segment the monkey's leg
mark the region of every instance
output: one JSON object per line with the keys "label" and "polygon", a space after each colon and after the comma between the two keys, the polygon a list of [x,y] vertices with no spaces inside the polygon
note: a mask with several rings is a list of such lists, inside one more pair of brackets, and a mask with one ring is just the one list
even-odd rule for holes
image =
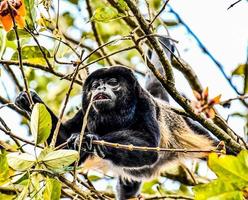
{"label": "monkey's leg", "polygon": [[119,176],[117,184],[117,200],[125,200],[130,198],[134,198],[138,196],[141,184],[141,182],[133,181],[124,180],[124,182]]}

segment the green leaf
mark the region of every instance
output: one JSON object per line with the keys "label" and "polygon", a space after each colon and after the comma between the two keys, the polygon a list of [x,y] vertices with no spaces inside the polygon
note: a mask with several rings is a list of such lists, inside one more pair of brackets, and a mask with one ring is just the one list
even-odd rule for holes
{"label": "green leaf", "polygon": [[43,158],[42,163],[44,163],[47,168],[53,170],[59,170],[64,168],[68,166],[78,159],[78,152],[74,150],[57,150],[59,151],[54,151],[49,153]]}
{"label": "green leaf", "polygon": [[216,180],[207,184],[199,185],[194,187],[195,196],[195,200],[238,200],[242,200],[244,199],[242,193],[242,192],[237,190],[234,185],[228,182],[220,180]]}
{"label": "green leaf", "polygon": [[223,155],[219,156],[213,152],[209,156],[208,164],[211,169],[218,175],[218,179],[211,182],[207,184],[199,185],[194,187],[195,197],[196,200],[221,200],[232,199],[239,200],[244,199],[243,192],[244,188],[248,187],[248,177],[247,173],[248,169],[248,150],[242,150],[237,157],[229,155]]}
{"label": "green leaf", "polygon": [[120,6],[123,10],[127,11],[129,9],[127,3],[126,4],[125,0],[118,0],[117,2],[118,6]]}
{"label": "green leaf", "polygon": [[64,21],[67,26],[72,26],[74,22],[74,19],[71,13],[70,12],[67,12],[63,13],[62,17],[63,15],[63,19]]}
{"label": "green leaf", "polygon": [[245,64],[242,64],[238,65],[234,71],[233,70],[232,75],[244,75],[245,69]]}
{"label": "green leaf", "polygon": [[170,27],[179,25],[179,22],[174,20],[167,20],[163,22],[167,25],[165,26],[169,26]]}
{"label": "green leaf", "polygon": [[[18,29],[17,31],[20,38],[30,38],[30,36],[28,32],[27,32],[23,29]],[[8,41],[12,41],[16,40],[16,35],[14,30],[12,30],[7,33],[7,37]]]}
{"label": "green leaf", "polygon": [[0,29],[0,44],[1,42],[0,49],[0,59],[1,59],[6,48],[6,35],[5,31],[4,31]]}
{"label": "green leaf", "polygon": [[28,194],[33,197],[34,200],[45,200],[42,197],[42,193],[43,191],[41,189],[41,184],[40,186],[41,181],[45,180],[44,179],[42,174],[36,173],[37,174],[32,174],[31,179],[32,187],[32,191]]}
{"label": "green leaf", "polygon": [[245,74],[244,79],[244,94],[247,94],[248,92],[248,64],[246,64],[245,67],[244,72],[245,70],[244,76]]}
{"label": "green leaf", "polygon": [[17,196],[16,200],[26,200],[29,193],[29,188],[30,180],[28,183],[24,188],[20,194],[18,194],[18,198]]}
{"label": "green leaf", "polygon": [[149,2],[149,5],[156,10],[158,10],[161,6],[162,1],[160,0],[153,0]]}
{"label": "green leaf", "polygon": [[69,2],[73,3],[71,4],[76,4],[77,5],[79,0],[69,0]]}
{"label": "green leaf", "polygon": [[58,200],[60,199],[62,184],[61,186],[61,182],[56,179],[52,178],[47,178],[46,181],[46,185],[43,196],[44,198],[44,200]]}
{"label": "green leaf", "polygon": [[101,179],[101,177],[95,175],[92,175],[88,176],[88,179],[91,181],[97,181]]}
{"label": "green leaf", "polygon": [[16,196],[14,195],[9,195],[1,193],[0,194],[0,199],[9,200],[14,200]]}
{"label": "green leaf", "polygon": [[213,153],[209,155],[208,166],[209,164],[210,169],[211,169],[216,173],[218,177],[224,180],[229,181],[231,180],[235,185],[241,189],[245,186],[247,186],[248,184],[248,151],[243,150],[239,153],[237,157],[229,155],[223,155],[219,157],[218,156],[217,154]]}
{"label": "green leaf", "polygon": [[30,29],[34,30],[35,28],[35,24],[36,12],[34,6],[34,0],[24,0],[24,2],[26,10],[26,14],[25,18],[26,26]]}
{"label": "green leaf", "polygon": [[6,153],[2,153],[4,154],[0,154],[0,185],[4,184],[7,180],[8,182],[9,174],[9,168],[7,160]]}
{"label": "green leaf", "polygon": [[31,132],[35,140],[35,143],[36,145],[42,143],[46,141],[49,136],[51,131],[52,125],[51,117],[44,104],[36,103],[32,111],[31,118]]}
{"label": "green leaf", "polygon": [[42,161],[47,154],[53,151],[52,148],[51,148],[47,147],[49,148],[44,148],[40,153],[37,160],[40,161]]}
{"label": "green leaf", "polygon": [[22,174],[16,177],[18,178],[14,180],[13,183],[14,184],[28,185],[27,184],[27,182],[26,182],[29,178],[29,173],[26,172]]}
{"label": "green leaf", "polygon": [[148,182],[145,182],[142,187],[142,193],[151,194],[156,194],[156,191],[153,190],[153,187],[156,185],[160,184],[158,180],[156,179]]}
{"label": "green leaf", "polygon": [[[22,55],[23,62],[24,61],[26,61],[34,63],[42,64],[46,64],[46,62],[41,51],[40,50],[38,46],[26,45],[27,46],[23,46],[21,51]],[[51,58],[51,54],[50,53],[46,48],[41,46],[41,48],[45,54],[47,58]],[[18,53],[17,51],[12,55],[11,60],[18,60]]]}
{"label": "green leaf", "polygon": [[7,158],[8,164],[12,169],[20,171],[24,171],[29,169],[33,166],[35,162],[35,158],[30,154],[26,153],[9,153],[8,155],[7,153]]}
{"label": "green leaf", "polygon": [[92,20],[100,22],[108,22],[115,19],[119,17],[118,12],[116,9],[110,6],[105,6],[107,7],[97,8],[95,11],[92,17]]}

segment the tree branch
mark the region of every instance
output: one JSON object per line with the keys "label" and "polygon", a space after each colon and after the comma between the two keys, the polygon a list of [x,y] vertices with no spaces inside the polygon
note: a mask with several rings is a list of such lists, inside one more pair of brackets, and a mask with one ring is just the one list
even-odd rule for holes
{"label": "tree branch", "polygon": [[[205,117],[196,114],[190,105],[187,99],[181,96],[174,86],[174,81],[172,76],[167,74],[167,79],[166,79],[160,75],[151,62],[148,62],[148,66],[161,83],[176,102],[178,102],[185,110],[187,112],[191,115],[193,119],[199,122],[206,128],[214,134],[220,139],[225,141],[230,147],[232,147],[235,152],[239,152],[240,150],[245,148],[245,147],[233,140],[229,135],[216,125],[209,119],[206,119]],[[135,4],[134,4],[132,0],[126,0],[126,2],[136,18],[144,32],[150,34],[150,31],[148,30],[148,26],[147,22],[146,22]],[[156,40],[152,40],[152,37],[148,37],[148,40],[150,40],[153,47],[157,54],[160,59],[160,61],[164,67],[166,73],[171,72],[171,66],[169,63],[169,61],[165,59],[164,53],[162,49]],[[149,61],[148,57],[147,60]]]}

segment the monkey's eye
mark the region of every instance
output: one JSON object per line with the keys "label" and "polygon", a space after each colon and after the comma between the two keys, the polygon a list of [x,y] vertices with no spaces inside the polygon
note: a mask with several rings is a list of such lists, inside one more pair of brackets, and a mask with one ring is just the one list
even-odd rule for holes
{"label": "monkey's eye", "polygon": [[118,83],[117,79],[113,78],[107,81],[108,86],[109,85],[115,87],[119,85],[119,81]]}
{"label": "monkey's eye", "polygon": [[91,86],[91,89],[97,89],[97,88],[99,85],[98,81],[94,81]]}

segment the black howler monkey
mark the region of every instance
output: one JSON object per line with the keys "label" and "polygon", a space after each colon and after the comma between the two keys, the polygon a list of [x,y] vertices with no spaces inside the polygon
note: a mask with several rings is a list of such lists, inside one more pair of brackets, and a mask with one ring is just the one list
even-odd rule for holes
{"label": "black howler monkey", "polygon": [[[71,146],[77,146],[77,142],[83,121],[83,117],[85,113],[92,94],[93,96],[93,105],[90,109],[87,124],[81,156],[81,162],[94,154],[98,155],[109,164],[118,177],[117,194],[117,198],[122,200],[137,196],[142,180],[151,178],[159,174],[165,164],[178,159],[183,156],[203,156],[199,154],[195,155],[172,152],[156,153],[158,152],[130,151],[92,144],[92,140],[104,140],[110,142],[138,146],[176,148],[187,148],[191,149],[208,148],[212,148],[212,141],[206,136],[194,133],[180,115],[176,114],[166,102],[154,97],[140,86],[132,71],[122,66],[115,66],[115,67],[99,69],[88,76],[83,86],[82,109],[79,110],[74,117],[61,125],[57,141],[57,145],[67,141],[69,137]],[[26,93],[22,91],[16,100],[16,104],[21,108],[31,113]],[[48,109],[52,117],[52,134],[58,120],[49,108]],[[32,92],[32,96],[34,103],[43,103],[37,94]],[[51,137],[48,140],[50,143]]]}

